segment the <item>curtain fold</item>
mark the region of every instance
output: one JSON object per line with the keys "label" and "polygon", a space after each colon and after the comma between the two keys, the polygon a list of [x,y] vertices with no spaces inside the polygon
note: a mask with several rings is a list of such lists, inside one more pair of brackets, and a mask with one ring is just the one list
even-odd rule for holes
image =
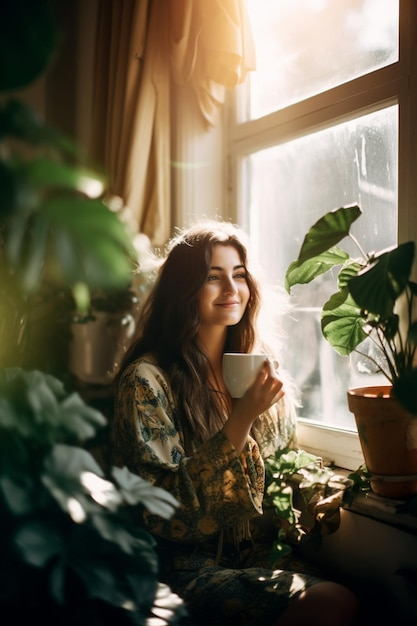
{"label": "curtain fold", "polygon": [[207,126],[214,125],[215,121],[214,115],[217,107],[224,103],[226,90],[234,87],[245,80],[247,73],[255,69],[255,51],[245,4],[242,0],[177,0],[170,4],[170,30],[171,40],[170,57],[173,79],[178,85],[190,83],[195,91],[199,106]]}
{"label": "curtain fold", "polygon": [[120,196],[133,214],[138,230],[148,236],[154,245],[163,245],[172,234],[170,198],[170,110],[171,84],[192,85],[206,129],[215,124],[215,113],[224,102],[226,90],[234,87],[245,79],[247,72],[255,69],[255,53],[244,0],[99,0],[98,10],[93,101],[91,157],[103,166],[109,177],[111,193]]}

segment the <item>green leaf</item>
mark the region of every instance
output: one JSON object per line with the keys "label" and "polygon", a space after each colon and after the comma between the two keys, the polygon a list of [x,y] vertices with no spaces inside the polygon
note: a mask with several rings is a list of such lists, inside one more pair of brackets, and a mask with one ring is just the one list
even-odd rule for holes
{"label": "green leaf", "polygon": [[285,288],[289,293],[292,286],[296,284],[307,284],[320,275],[325,273],[334,267],[342,264],[349,258],[348,254],[339,248],[335,247],[328,250],[324,251],[318,255],[307,259],[303,261],[299,259],[291,263],[288,268],[285,277]]}
{"label": "green leaf", "polygon": [[[42,188],[47,187],[49,193],[53,190],[59,188],[67,189],[84,193],[90,197],[97,197],[103,194],[105,180],[103,176],[99,176],[96,172],[80,166],[45,158],[46,157],[39,157],[26,163],[23,169],[22,174],[28,182],[36,188]],[[91,194],[88,190],[92,190]]]}
{"label": "green leaf", "polygon": [[61,422],[63,425],[63,430],[67,430],[70,434],[74,434],[78,441],[86,441],[94,437],[98,430],[107,424],[107,420],[101,412],[89,405],[82,399],[77,391],[67,395],[60,405]]}
{"label": "green leaf", "polygon": [[115,544],[119,549],[128,554],[134,554],[146,550],[155,545],[155,539],[136,522],[134,529],[129,523],[126,523],[126,518],[119,515],[111,514],[113,515],[93,514],[90,519],[92,525],[95,529],[105,541]]}
{"label": "green leaf", "polygon": [[88,516],[101,507],[111,510],[116,510],[121,503],[122,499],[115,486],[102,478],[102,470],[88,451],[83,449],[56,443],[49,455],[45,458],[43,471],[41,477],[43,483],[62,510],[69,514],[73,521],[80,523],[85,521]]}
{"label": "green leaf", "polygon": [[137,256],[125,223],[100,200],[92,200],[78,194],[73,197],[55,195],[44,202],[33,215],[20,214],[12,223],[7,245],[8,262],[21,275],[24,287],[30,292],[35,290],[39,284],[41,271],[54,280],[72,287],[78,283],[83,283],[91,289],[117,289],[126,288],[130,285]]}
{"label": "green leaf", "polygon": [[343,207],[329,212],[318,220],[309,230],[305,237],[297,260],[301,263],[320,255],[337,244],[349,234],[350,226],[362,213],[360,207],[356,206]]}
{"label": "green leaf", "polygon": [[32,442],[37,442],[43,445],[50,446],[53,441],[61,440],[83,441],[93,436],[99,428],[106,424],[106,419],[100,412],[85,403],[78,393],[67,394],[62,383],[53,376],[36,370],[26,371],[20,368],[7,368],[0,371],[0,407],[4,407],[0,412],[0,426],[28,439]]}
{"label": "green leaf", "polygon": [[415,247],[414,242],[407,242],[380,254],[372,259],[371,265],[361,271],[349,281],[348,288],[353,298],[361,308],[385,319],[392,316],[395,304],[397,299],[407,286],[413,263]]}
{"label": "green leaf", "polygon": [[[17,469],[18,461],[14,456],[13,461],[13,471],[10,476],[5,475],[0,477],[0,490],[2,493],[6,504],[9,509],[14,515],[19,516],[31,512],[33,508],[33,501],[30,496],[33,490],[33,482],[28,476],[21,476],[17,477]],[[7,459],[3,454],[2,463],[7,464]],[[11,468],[11,463],[8,463],[8,472]]]}
{"label": "green leaf", "polygon": [[277,539],[273,542],[272,549],[270,557],[271,563],[272,566],[276,565],[279,561],[279,560],[288,555],[292,553],[292,549],[290,545]]}
{"label": "green leaf", "polygon": [[46,524],[39,521],[30,521],[18,529],[14,541],[24,561],[38,568],[44,567],[50,559],[63,550],[63,546],[62,537],[50,523]]}
{"label": "green leaf", "polygon": [[72,292],[76,310],[81,314],[85,316],[89,316],[91,303],[90,291],[88,287],[85,283],[78,282],[73,285]]}
{"label": "green leaf", "polygon": [[[21,140],[35,146],[41,146],[50,147],[56,150],[62,151],[62,153],[76,157],[79,155],[79,149],[71,140],[57,131],[45,125],[39,116],[30,106],[19,100],[12,98],[1,104],[0,102],[0,139],[11,137]],[[20,170],[18,175],[21,176]]]}
{"label": "green leaf", "polygon": [[323,335],[329,343],[340,355],[345,356],[349,355],[368,335],[364,329],[366,323],[360,309],[345,289],[344,291],[333,294],[323,307],[321,317],[321,327]]}
{"label": "green leaf", "polygon": [[303,450],[290,450],[287,452],[285,452],[279,455],[279,465],[280,473],[284,474],[294,474],[300,469],[309,465],[317,461],[317,457]]}
{"label": "green leaf", "polygon": [[266,469],[272,480],[270,487],[273,490],[280,490],[281,488],[280,482],[296,473],[302,468],[309,466],[316,465],[318,457],[303,450],[284,449],[282,450],[277,450],[274,455],[268,457],[266,464]]}
{"label": "green leaf", "polygon": [[348,259],[343,266],[338,275],[338,289],[342,290],[347,287],[348,283],[353,277],[357,275],[359,271],[363,268],[363,264],[357,261]]}
{"label": "green leaf", "polygon": [[127,503],[133,505],[140,503],[150,512],[165,518],[169,518],[173,515],[174,511],[179,505],[178,501],[167,491],[156,486],[129,471],[126,466],[122,468],[112,467],[112,475],[119,487]]}
{"label": "green leaf", "polygon": [[57,264],[55,270],[68,284],[84,283],[92,288],[99,289],[123,287],[130,284],[134,265],[135,251],[125,225],[121,222],[120,218],[101,202],[79,197],[75,198],[55,197],[43,205],[42,213],[48,216],[51,226],[51,244]]}
{"label": "green leaf", "polygon": [[272,502],[275,508],[275,512],[279,517],[288,521],[289,523],[294,524],[297,522],[297,517],[293,505],[293,489],[289,486],[285,486],[273,496]]}
{"label": "green leaf", "polygon": [[97,541],[101,537],[96,533],[92,534],[89,529],[79,525],[76,530],[76,535],[73,542],[74,551],[68,556],[71,568],[82,582],[83,586],[88,597],[101,599],[108,605],[123,607],[125,611],[134,611],[137,617],[136,611],[147,610],[151,605],[156,591],[158,563],[154,549],[153,539],[149,542],[143,541],[133,554],[122,551],[117,543],[110,543],[106,541]]}
{"label": "green leaf", "polygon": [[39,283],[44,268],[45,258],[45,252],[47,248],[49,229],[47,221],[41,217],[35,220],[31,231],[29,237],[25,234],[24,238],[20,240],[21,249],[17,252],[23,262],[20,268],[22,279],[22,285],[27,292],[32,292]]}

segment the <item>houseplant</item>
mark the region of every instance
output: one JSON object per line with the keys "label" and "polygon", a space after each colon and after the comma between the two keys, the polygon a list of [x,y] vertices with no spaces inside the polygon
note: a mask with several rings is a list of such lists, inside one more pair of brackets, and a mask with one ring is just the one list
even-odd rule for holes
{"label": "houseplant", "polygon": [[177,504],[170,495],[122,468],[101,468],[88,449],[88,443],[105,424],[105,417],[89,405],[72,389],[66,370],[69,320],[74,311],[87,314],[95,294],[129,289],[137,258],[131,236],[120,216],[108,207],[105,175],[85,165],[78,148],[70,140],[50,127],[21,99],[7,92],[24,88],[45,72],[57,52],[59,38],[50,1],[10,0],[4,3],[0,28],[0,183],[0,456],[0,517],[1,521],[0,608],[3,621],[40,621],[44,624],[103,626],[115,623],[142,625],[162,606],[158,623],[178,623],[186,617],[182,602],[160,584],[154,540],[137,519],[143,507],[168,518]]}
{"label": "houseplant", "polygon": [[[337,290],[323,305],[321,312],[321,328],[323,336],[342,357],[357,352],[371,363],[374,371],[382,373],[387,381],[386,385],[358,388],[347,391],[350,411],[354,412],[366,465],[371,475],[371,486],[377,494],[400,498],[417,493],[417,446],[413,445],[417,423],[417,397],[415,393],[417,382],[417,323],[413,317],[417,293],[417,284],[411,280],[415,250],[415,243],[410,241],[379,252],[365,253],[350,231],[352,225],[362,213],[358,206],[352,205],[331,211],[322,216],[308,231],[301,246],[298,257],[287,269],[285,283],[288,293],[294,285],[308,283],[335,267],[340,266],[337,282]],[[365,423],[356,411],[362,396],[375,396],[372,406],[378,404],[384,407],[385,418],[380,411],[366,408],[366,413],[373,412],[370,422]],[[357,245],[359,257],[353,257],[336,245],[347,236]],[[387,432],[388,442],[373,445],[370,439],[372,431]],[[398,463],[393,457],[395,440],[400,446]],[[365,340],[372,342],[373,352],[365,352]],[[394,405],[399,407],[398,418],[393,422]]]}
{"label": "houseplant", "polygon": [[270,557],[271,565],[279,567],[281,559],[292,553],[293,548],[298,548],[305,544],[320,545],[321,537],[338,529],[340,518],[340,506],[353,484],[352,480],[337,474],[330,468],[325,466],[322,459],[301,449],[284,448],[276,450],[265,462],[266,483],[265,496],[265,518],[269,520],[269,511],[272,511],[273,543]]}
{"label": "houseplant", "polygon": [[69,369],[79,384],[110,385],[119,369],[121,361],[133,338],[142,304],[155,280],[155,266],[149,263],[151,248],[150,240],[144,234],[136,234],[133,239],[137,258],[137,264],[130,284],[122,289],[116,289],[95,291],[91,296],[88,311],[84,313],[76,312],[71,319],[71,338],[69,346]]}
{"label": "houseplant", "polygon": [[176,504],[171,495],[151,485],[125,468],[114,468],[107,477],[84,445],[105,423],[103,415],[83,402],[76,392],[68,393],[62,381],[51,375],[35,370],[27,371],[20,368],[3,368],[0,372],[0,506],[1,527],[0,604],[1,616],[18,622],[39,621],[44,624],[103,626],[114,622],[141,626],[149,617],[158,587],[158,564],[152,536],[134,520],[131,514],[132,506],[150,508],[164,517],[170,516]]}

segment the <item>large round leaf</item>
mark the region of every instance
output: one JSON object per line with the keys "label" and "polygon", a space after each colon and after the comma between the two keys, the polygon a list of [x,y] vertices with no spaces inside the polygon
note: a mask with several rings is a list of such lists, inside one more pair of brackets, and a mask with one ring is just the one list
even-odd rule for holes
{"label": "large round leaf", "polygon": [[127,287],[130,283],[134,267],[135,251],[127,229],[116,213],[112,212],[101,200],[93,200],[79,194],[61,195],[57,194],[43,201],[34,215],[23,215],[11,223],[7,245],[8,262],[18,273],[26,290],[32,293],[38,286],[43,273],[53,280],[71,287],[78,283],[84,283],[91,289],[114,289]]}
{"label": "large round leaf", "polygon": [[364,329],[365,321],[361,314],[361,310],[356,304],[346,290],[333,294],[322,310],[321,323],[322,332],[324,337],[336,351],[339,355],[347,356],[368,336]]}
{"label": "large round leaf", "polygon": [[314,257],[308,259],[303,262],[299,260],[294,261],[288,268],[285,277],[285,289],[290,292],[291,287],[297,284],[307,284],[316,278],[320,275],[325,273],[334,267],[342,264],[349,258],[347,253],[339,248],[335,247]]}
{"label": "large round leaf", "polygon": [[363,213],[357,205],[353,206],[342,207],[329,212],[318,220],[309,230],[304,239],[299,255],[298,260],[302,262],[317,256],[321,254],[337,244],[349,234],[351,224]]}
{"label": "large round leaf", "polygon": [[380,315],[383,320],[392,316],[396,301],[407,285],[414,259],[415,243],[410,241],[402,244],[375,257],[371,265],[350,280],[348,286],[350,293],[358,305],[363,309],[376,315]]}

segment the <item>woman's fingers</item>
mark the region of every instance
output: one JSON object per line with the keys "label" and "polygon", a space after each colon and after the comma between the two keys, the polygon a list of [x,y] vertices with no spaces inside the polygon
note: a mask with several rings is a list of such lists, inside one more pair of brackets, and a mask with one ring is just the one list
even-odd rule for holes
{"label": "woman's fingers", "polygon": [[280,379],[278,374],[271,359],[267,359],[266,366],[266,375],[263,384],[265,390],[269,386],[269,392],[273,399],[271,405],[283,397],[285,393],[283,387],[283,381]]}
{"label": "woman's fingers", "polygon": [[264,365],[261,369],[252,385],[245,394],[246,401],[250,401],[257,409],[257,413],[259,414],[265,411],[277,401],[284,396],[283,383],[276,372],[270,359],[266,359]]}
{"label": "woman's fingers", "polygon": [[266,362],[267,363],[269,370],[269,374],[272,376],[274,376],[278,373],[277,372],[279,365],[278,361],[274,359],[268,358],[267,357]]}

